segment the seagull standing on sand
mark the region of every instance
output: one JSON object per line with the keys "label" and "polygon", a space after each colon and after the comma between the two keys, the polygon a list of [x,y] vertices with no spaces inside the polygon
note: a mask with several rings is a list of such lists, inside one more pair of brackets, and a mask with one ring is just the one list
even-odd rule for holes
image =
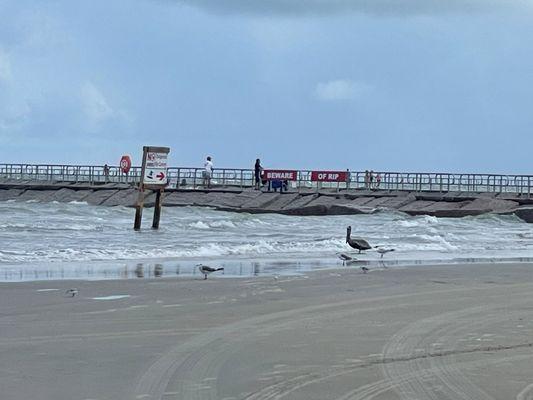
{"label": "seagull standing on sand", "polygon": [[395,251],[396,250],[392,248],[386,249],[388,248],[384,248],[378,247],[376,251],[381,254],[381,258],[383,258],[384,254]]}
{"label": "seagull standing on sand", "polygon": [[361,270],[365,275],[369,270],[370,269],[364,266],[362,266],[361,269]]}
{"label": "seagull standing on sand", "polygon": [[367,241],[363,239],[359,238],[355,238],[355,239],[351,238],[351,226],[348,226],[347,228],[346,243],[351,247],[359,251],[360,254],[362,250],[367,250],[371,249],[371,247]]}
{"label": "seagull standing on sand", "polygon": [[66,296],[75,297],[78,293],[78,289],[76,288],[73,288],[66,290],[65,294]]}
{"label": "seagull standing on sand", "polygon": [[353,258],[343,253],[341,253],[337,256],[342,260],[343,265],[344,265],[348,262],[350,262],[354,259]]}
{"label": "seagull standing on sand", "polygon": [[215,268],[200,264],[198,266],[199,271],[203,274],[204,274],[204,280],[206,280],[208,275],[214,272],[218,271],[222,271],[225,269],[223,268]]}

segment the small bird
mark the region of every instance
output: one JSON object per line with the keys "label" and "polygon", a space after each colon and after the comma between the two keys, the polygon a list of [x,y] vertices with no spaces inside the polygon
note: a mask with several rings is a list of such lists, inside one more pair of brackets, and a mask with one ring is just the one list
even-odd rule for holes
{"label": "small bird", "polygon": [[346,243],[351,247],[358,250],[360,254],[362,250],[368,250],[372,248],[367,241],[361,238],[357,238],[353,239],[351,237],[351,226],[347,226]]}
{"label": "small bird", "polygon": [[65,294],[66,296],[75,297],[78,293],[79,292],[77,288],[71,288],[67,290],[66,290]]}
{"label": "small bird", "polygon": [[344,266],[347,262],[350,262],[354,260],[353,258],[343,253],[339,253],[341,254],[338,254],[339,259],[341,259]]}
{"label": "small bird", "polygon": [[370,269],[364,266],[362,266],[361,269],[361,270],[365,275],[369,270]]}
{"label": "small bird", "polygon": [[388,248],[384,248],[378,247],[376,251],[381,254],[381,258],[383,258],[384,254],[395,251],[396,250],[392,248],[386,249]]}
{"label": "small bird", "polygon": [[222,271],[225,269],[223,268],[215,268],[211,267],[201,264],[199,264],[198,267],[199,271],[203,274],[204,274],[204,280],[206,280],[208,275],[209,274],[210,274],[217,271]]}

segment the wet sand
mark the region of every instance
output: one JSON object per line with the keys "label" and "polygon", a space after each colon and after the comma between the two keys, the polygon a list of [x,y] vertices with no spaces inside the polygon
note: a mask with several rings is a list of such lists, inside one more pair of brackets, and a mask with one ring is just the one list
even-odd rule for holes
{"label": "wet sand", "polygon": [[[222,279],[212,276],[206,281],[199,278],[98,281],[49,281],[0,284],[0,398],[13,400],[136,399],[245,399],[249,400],[284,399],[306,400],[405,399],[510,399],[525,400],[533,397],[533,264],[475,264],[372,270],[367,275],[354,268],[313,272],[303,276]],[[70,287],[79,288],[79,295],[70,299],[63,294]]]}

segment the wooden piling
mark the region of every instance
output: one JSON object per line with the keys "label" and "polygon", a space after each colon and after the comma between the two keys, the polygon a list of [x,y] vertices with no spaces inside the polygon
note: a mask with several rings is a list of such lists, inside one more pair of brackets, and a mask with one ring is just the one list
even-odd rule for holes
{"label": "wooden piling", "polygon": [[156,198],[154,208],[154,210],[152,228],[154,229],[158,229],[160,220],[162,204],[162,195],[163,189],[161,189],[156,192]]}
{"label": "wooden piling", "polygon": [[134,230],[138,230],[137,231],[141,229],[142,220],[142,216],[144,203],[144,188],[141,181],[141,183],[139,188],[138,199],[137,197],[136,207],[135,205],[136,210],[134,224]]}

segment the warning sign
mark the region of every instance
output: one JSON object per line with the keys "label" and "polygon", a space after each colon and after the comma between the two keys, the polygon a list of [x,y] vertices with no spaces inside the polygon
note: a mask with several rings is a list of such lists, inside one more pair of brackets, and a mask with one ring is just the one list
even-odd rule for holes
{"label": "warning sign", "polygon": [[154,147],[146,146],[142,149],[144,150],[143,159],[143,184],[151,186],[166,186],[168,181],[167,162],[170,149],[166,147]]}

